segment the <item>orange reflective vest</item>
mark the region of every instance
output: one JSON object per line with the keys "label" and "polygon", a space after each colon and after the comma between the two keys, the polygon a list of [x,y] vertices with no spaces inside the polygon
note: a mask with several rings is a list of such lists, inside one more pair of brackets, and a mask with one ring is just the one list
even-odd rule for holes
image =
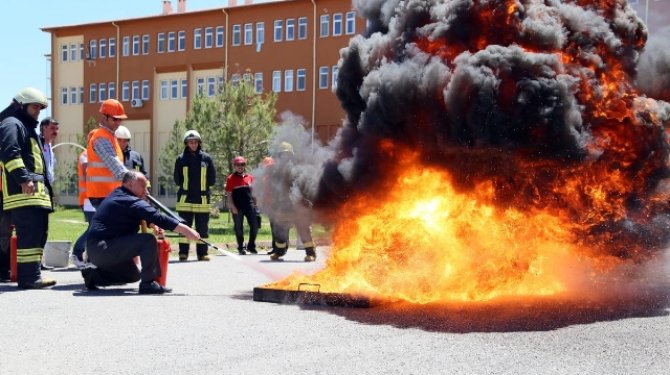
{"label": "orange reflective vest", "polygon": [[117,187],[121,186],[121,181],[118,181],[113,174],[94,150],[93,145],[101,138],[107,139],[113,146],[118,159],[122,164],[123,155],[119,145],[112,131],[106,128],[101,127],[95,130],[88,143],[87,152],[88,160],[86,174],[86,189],[87,197],[92,198],[104,198]]}
{"label": "orange reflective vest", "polygon": [[85,150],[80,153],[77,161],[78,179],[79,206],[83,206],[86,198],[87,198],[86,191],[87,184],[86,180],[86,176],[84,168],[82,161],[83,159],[87,159],[87,150]]}

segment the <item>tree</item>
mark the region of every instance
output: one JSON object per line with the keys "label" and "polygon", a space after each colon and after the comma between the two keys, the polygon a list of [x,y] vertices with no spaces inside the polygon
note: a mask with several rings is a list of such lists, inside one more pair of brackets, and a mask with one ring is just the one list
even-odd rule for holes
{"label": "tree", "polygon": [[167,142],[163,147],[159,157],[160,170],[158,176],[158,183],[159,189],[158,194],[163,195],[170,195],[176,193],[176,188],[173,181],[173,170],[176,157],[184,151],[183,136],[186,129],[183,121],[178,120],[174,124],[169,138]]}
{"label": "tree", "polygon": [[[213,190],[214,194],[223,195],[225,184],[225,176],[233,171],[232,160],[237,155],[243,155],[251,166],[257,165],[268,152],[268,144],[273,130],[276,112],[275,107],[276,93],[257,94],[252,79],[247,77],[238,82],[228,82],[223,85],[217,95],[212,98],[199,94],[194,98],[192,107],[185,120],[176,122],[170,140],[161,153],[161,165],[165,167],[164,158],[172,157],[170,165],[174,165],[174,157],[183,150],[182,136],[187,129],[195,129],[202,135],[202,148],[212,156],[217,174],[217,183]],[[178,141],[179,152],[175,153],[174,147]],[[162,174],[168,172],[161,167]],[[168,176],[172,176],[171,169]]]}

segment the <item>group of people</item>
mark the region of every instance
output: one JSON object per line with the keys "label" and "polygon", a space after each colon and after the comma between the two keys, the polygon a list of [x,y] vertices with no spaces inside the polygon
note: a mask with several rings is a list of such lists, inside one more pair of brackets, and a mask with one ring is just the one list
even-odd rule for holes
{"label": "group of people", "polygon": [[[87,135],[87,148],[78,156],[79,199],[88,227],[74,244],[71,261],[81,270],[85,285],[89,289],[140,281],[139,290],[140,294],[161,294],[171,291],[155,281],[161,274],[157,244],[154,234],[137,232],[145,223],[159,235],[166,229],[179,233],[179,261],[188,261],[190,242],[196,242],[197,261],[208,261],[208,244],[199,240],[208,238],[212,186],[217,182],[213,158],[202,149],[202,138],[196,130],[188,130],[183,137],[184,151],[175,160],[174,181],[178,188],[176,209],[182,221],[160,212],[146,201],[150,184],[142,156],[130,148],[131,132],[120,123],[127,117],[122,103],[113,98],[101,102],[99,126]],[[56,285],[55,281],[42,277],[42,259],[48,231],[48,216],[53,210],[53,190],[55,158],[51,145],[58,133],[59,122],[50,116],[42,120],[39,135],[37,129],[40,112],[48,106],[47,98],[40,90],[26,87],[14,97],[10,105],[0,113],[0,186],[2,190],[0,205],[0,282],[10,281],[10,255],[9,246],[12,224],[17,236],[17,282],[20,289],[38,289]],[[233,161],[234,171],[226,178],[227,203],[231,211],[239,254],[257,253],[256,238],[260,222],[259,206],[253,191],[254,177],[246,171],[247,162],[243,156],[236,156]],[[270,255],[272,260],[281,260],[288,248],[288,231],[295,224],[306,251],[305,261],[314,261],[316,256],[309,226],[309,215],[302,212],[300,206],[278,196],[279,192],[267,185],[264,203],[269,217],[273,240]],[[268,157],[264,160],[264,182],[286,175],[284,169],[292,167],[293,147],[285,141],[275,159]],[[248,240],[245,246],[243,225],[245,219],[250,229]],[[135,257],[140,257],[141,269],[136,264]]]}

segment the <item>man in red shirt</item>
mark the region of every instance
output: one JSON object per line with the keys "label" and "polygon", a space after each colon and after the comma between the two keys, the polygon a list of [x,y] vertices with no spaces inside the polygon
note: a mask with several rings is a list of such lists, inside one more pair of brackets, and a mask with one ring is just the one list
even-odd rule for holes
{"label": "man in red shirt", "polygon": [[[240,255],[244,255],[248,252],[257,254],[255,241],[258,230],[257,211],[255,199],[252,194],[251,187],[254,180],[253,176],[245,172],[246,164],[245,158],[241,156],[234,157],[233,163],[235,172],[229,175],[226,182],[227,201],[233,215],[235,233],[238,247],[238,251]],[[249,233],[249,239],[245,252],[244,243],[243,221],[245,217],[250,228]]]}

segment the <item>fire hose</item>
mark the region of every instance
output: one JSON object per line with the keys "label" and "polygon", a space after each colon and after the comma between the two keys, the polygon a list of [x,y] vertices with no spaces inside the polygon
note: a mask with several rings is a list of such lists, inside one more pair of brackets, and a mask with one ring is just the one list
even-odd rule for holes
{"label": "fire hose", "polygon": [[[247,262],[239,255],[223,250],[211,243],[201,238],[199,241],[204,244],[218,251],[222,255],[228,256],[257,271],[265,275],[274,280],[281,278],[281,275],[277,275],[266,268],[261,266],[256,263]],[[155,198],[149,194],[145,196],[154,206],[169,216],[182,223],[186,223],[186,221]]]}

